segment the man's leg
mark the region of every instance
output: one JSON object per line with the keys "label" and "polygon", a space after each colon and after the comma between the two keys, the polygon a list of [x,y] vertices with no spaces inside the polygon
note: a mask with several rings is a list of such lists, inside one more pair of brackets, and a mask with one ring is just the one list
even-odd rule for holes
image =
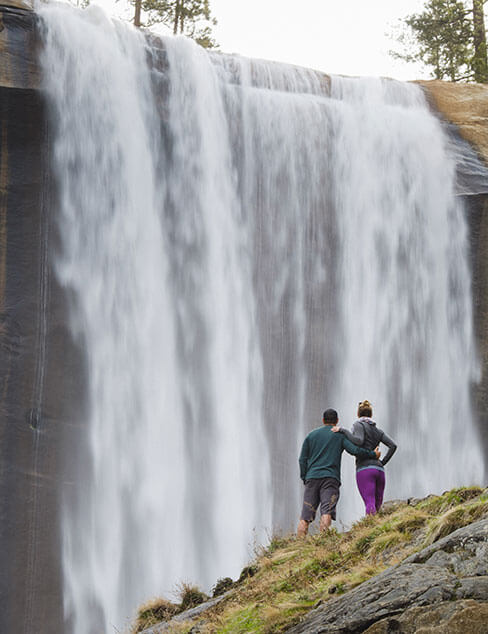
{"label": "man's leg", "polygon": [[374,469],[365,468],[356,473],[356,479],[358,488],[361,496],[365,504],[366,510],[366,514],[372,514],[376,513],[376,470]]}
{"label": "man's leg", "polygon": [[322,514],[320,520],[320,531],[327,531],[329,528],[331,524],[332,518],[330,514]]}
{"label": "man's leg", "polygon": [[336,519],[336,507],[339,497],[339,491],[340,483],[334,478],[327,477],[321,480],[320,494],[321,510],[320,527],[320,531],[327,531],[330,527],[331,521]]}
{"label": "man's leg", "polygon": [[319,501],[319,489],[317,485],[318,480],[311,479],[306,482],[304,492],[302,511],[297,530],[297,536],[302,537],[307,536],[309,525],[314,520],[316,511]]}

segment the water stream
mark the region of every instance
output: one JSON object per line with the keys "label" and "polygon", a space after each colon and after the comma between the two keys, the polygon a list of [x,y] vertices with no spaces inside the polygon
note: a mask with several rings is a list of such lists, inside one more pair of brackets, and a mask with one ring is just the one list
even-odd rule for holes
{"label": "water stream", "polygon": [[[400,449],[389,467],[387,497],[417,496],[480,480],[483,465],[470,404],[470,386],[477,378],[466,233],[462,202],[455,194],[455,163],[439,123],[428,110],[419,87],[386,80],[332,78],[330,85],[314,71],[205,52],[183,38],[149,41],[129,27],[110,21],[96,6],[83,11],[51,3],[40,8],[44,46],[42,53],[44,88],[51,111],[54,168],[59,187],[59,246],[54,269],[71,300],[71,329],[86,363],[86,446],[80,447],[81,476],[64,497],[62,518],[65,613],[73,634],[107,631],[127,624],[139,603],[157,594],[170,594],[178,582],[196,582],[208,590],[219,576],[237,576],[257,543],[264,543],[273,530],[290,530],[298,519],[301,491],[296,458],[305,433],[319,424],[323,408],[336,407],[344,425],[351,426],[359,399],[372,400],[377,421],[398,443]],[[345,526],[363,511],[353,483],[353,460],[345,457],[339,523]]]}

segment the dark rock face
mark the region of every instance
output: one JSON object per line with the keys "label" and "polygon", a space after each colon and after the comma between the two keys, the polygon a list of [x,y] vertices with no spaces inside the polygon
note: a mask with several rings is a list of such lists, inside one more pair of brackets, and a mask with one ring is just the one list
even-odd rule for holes
{"label": "dark rock face", "polygon": [[311,633],[334,632],[343,634],[365,632],[372,634],[423,632],[479,633],[488,631],[486,623],[488,612],[488,520],[484,519],[456,531],[407,559],[401,564],[388,570],[344,595],[325,604],[312,611],[301,623],[287,631],[297,634],[303,632]]}
{"label": "dark rock face", "polygon": [[[467,203],[467,207],[472,273],[472,283],[474,322],[479,351],[481,375],[480,383],[474,389],[475,409],[478,419],[481,439],[486,453],[488,449],[488,196],[469,196]],[[486,478],[486,470],[483,478]]]}
{"label": "dark rock face", "polygon": [[0,607],[0,633],[64,632],[61,583],[60,499],[64,482],[73,477],[64,464],[73,460],[73,448],[66,440],[73,438],[80,385],[73,385],[73,376],[83,377],[83,370],[67,329],[66,299],[58,287],[52,268],[52,254],[56,247],[56,231],[53,212],[55,196],[50,174],[49,124],[42,95],[38,90],[36,17],[32,12],[12,7],[0,7]]}

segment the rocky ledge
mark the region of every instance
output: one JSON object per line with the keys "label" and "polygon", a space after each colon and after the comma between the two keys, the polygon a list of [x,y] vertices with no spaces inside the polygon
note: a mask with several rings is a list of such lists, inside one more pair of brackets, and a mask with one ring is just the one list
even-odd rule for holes
{"label": "rocky ledge", "polygon": [[456,531],[408,558],[399,565],[389,569],[336,599],[314,609],[301,623],[287,631],[294,634],[304,633],[311,634],[325,633],[412,634],[419,632],[423,634],[446,632],[450,634],[480,634],[488,631],[488,519],[484,519]]}
{"label": "rocky ledge", "polygon": [[484,161],[488,166],[488,85],[469,83],[455,83],[437,80],[416,82],[424,89],[432,106],[450,122],[457,127],[462,137],[475,147]]}

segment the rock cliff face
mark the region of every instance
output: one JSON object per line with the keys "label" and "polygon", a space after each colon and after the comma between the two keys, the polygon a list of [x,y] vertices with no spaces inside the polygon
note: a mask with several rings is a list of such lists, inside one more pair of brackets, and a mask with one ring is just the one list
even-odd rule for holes
{"label": "rock cliff face", "polygon": [[38,81],[36,16],[19,3],[10,3],[0,8],[0,420],[0,632],[63,632],[60,559],[59,505],[63,455],[74,451],[70,445],[64,445],[64,435],[76,417],[76,395],[69,383],[67,365],[76,363],[76,355],[65,325],[67,321],[66,308],[51,268],[51,258],[55,243],[55,229],[51,212],[55,195],[49,171],[49,129],[43,97],[38,88]]}
{"label": "rock cliff face", "polygon": [[447,631],[451,634],[481,633],[485,631],[488,614],[488,520],[484,519],[456,531],[408,558],[400,565],[389,569],[353,590],[315,610],[297,626],[288,630],[292,634],[349,633],[387,634],[394,632],[409,634],[421,631],[426,634]]}

